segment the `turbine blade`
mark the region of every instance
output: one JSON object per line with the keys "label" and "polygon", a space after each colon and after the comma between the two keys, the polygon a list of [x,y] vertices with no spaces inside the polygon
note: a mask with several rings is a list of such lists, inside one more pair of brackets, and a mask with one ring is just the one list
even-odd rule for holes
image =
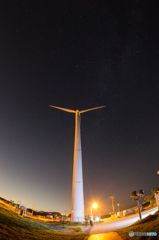
{"label": "turbine blade", "polygon": [[59,109],[70,113],[75,113],[75,111],[73,110],[63,108],[55,106],[49,105],[51,107]]}
{"label": "turbine blade", "polygon": [[85,110],[80,111],[80,113],[82,113],[93,110],[105,107],[107,106],[99,106],[101,107],[97,107]]}

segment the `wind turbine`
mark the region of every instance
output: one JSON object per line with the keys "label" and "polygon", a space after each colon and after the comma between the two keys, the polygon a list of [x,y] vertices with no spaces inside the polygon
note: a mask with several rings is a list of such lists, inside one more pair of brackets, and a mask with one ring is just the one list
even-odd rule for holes
{"label": "wind turbine", "polygon": [[74,151],[73,170],[72,189],[72,202],[71,213],[72,221],[75,222],[83,222],[84,220],[84,205],[83,186],[83,179],[82,164],[82,160],[81,141],[81,136],[80,125],[81,121],[80,114],[85,112],[101,108],[105,107],[107,106],[102,106],[89,109],[80,111],[78,110],[72,110],[59,107],[50,105],[50,107],[56,108],[70,113],[75,113],[75,132],[74,147]]}

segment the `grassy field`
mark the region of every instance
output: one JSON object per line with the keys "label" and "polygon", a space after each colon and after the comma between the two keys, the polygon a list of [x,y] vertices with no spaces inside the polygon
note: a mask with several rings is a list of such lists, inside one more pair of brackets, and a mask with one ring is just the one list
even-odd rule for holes
{"label": "grassy field", "polygon": [[41,240],[49,240],[53,239],[60,240],[83,240],[87,235],[87,234],[83,232],[73,233],[69,233],[69,229],[73,229],[76,231],[82,231],[81,226],[72,226],[68,226],[68,232],[66,232],[61,229],[53,224],[43,223],[36,222],[31,219],[22,217],[19,216],[10,209],[11,208],[1,201],[0,202],[0,239],[5,240],[19,240],[23,239],[28,240],[32,240],[36,239]]}
{"label": "grassy field", "polygon": [[116,232],[125,240],[129,240],[133,238],[129,237],[129,233],[130,231],[137,232],[157,232],[157,237],[150,237],[146,236],[136,237],[135,235],[135,238],[136,240],[141,239],[139,240],[143,239],[144,240],[144,239],[148,240],[153,239],[159,239],[159,211],[157,211],[154,215],[150,215],[147,217],[135,223],[128,227],[121,229],[117,231]]}
{"label": "grassy field", "polygon": [[[42,223],[37,218],[31,218],[21,217],[11,209],[9,205],[4,203],[3,201],[0,201],[0,240],[19,240],[23,239],[28,240],[36,240],[34,239],[43,240],[83,240],[89,239],[87,234],[83,232],[83,224],[72,224],[74,223],[63,224],[59,222],[52,222],[47,220]],[[158,232],[158,237],[146,237],[146,239],[158,239],[159,234],[159,211],[152,215],[151,215],[141,220],[126,228],[115,231],[125,240],[130,240],[129,233],[130,231],[137,232]],[[145,239],[145,237],[135,237],[135,239]]]}

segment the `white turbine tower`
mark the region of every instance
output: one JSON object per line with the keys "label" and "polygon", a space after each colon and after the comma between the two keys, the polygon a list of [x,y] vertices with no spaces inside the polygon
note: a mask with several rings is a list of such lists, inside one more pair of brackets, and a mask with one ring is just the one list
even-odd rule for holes
{"label": "white turbine tower", "polygon": [[80,118],[80,114],[85,112],[101,108],[105,107],[106,106],[102,106],[89,109],[80,111],[78,110],[72,110],[58,107],[50,105],[50,107],[56,108],[70,113],[75,113],[75,130],[74,149],[74,153],[73,170],[72,189],[72,202],[71,213],[72,221],[75,222],[83,222],[84,220],[84,204],[83,185],[83,179],[82,164],[82,160],[81,141],[80,122],[81,122]]}

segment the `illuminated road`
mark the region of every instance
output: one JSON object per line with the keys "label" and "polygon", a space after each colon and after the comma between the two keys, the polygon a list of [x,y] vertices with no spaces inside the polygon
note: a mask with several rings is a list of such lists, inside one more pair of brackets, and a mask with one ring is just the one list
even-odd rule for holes
{"label": "illuminated road", "polygon": [[84,240],[123,240],[123,238],[122,238],[115,232],[109,232],[111,233],[96,234],[91,235],[84,238]]}
{"label": "illuminated road", "polygon": [[[117,230],[118,229],[126,227],[134,223],[139,220],[139,214],[135,214],[135,215],[130,216],[120,219],[115,220],[111,220],[101,224],[95,225],[94,225],[92,229],[90,226],[85,227],[85,232],[89,234],[96,234],[112,232]],[[149,214],[153,214],[159,209],[156,207],[149,210],[142,212],[142,218],[144,218],[148,216]]]}

